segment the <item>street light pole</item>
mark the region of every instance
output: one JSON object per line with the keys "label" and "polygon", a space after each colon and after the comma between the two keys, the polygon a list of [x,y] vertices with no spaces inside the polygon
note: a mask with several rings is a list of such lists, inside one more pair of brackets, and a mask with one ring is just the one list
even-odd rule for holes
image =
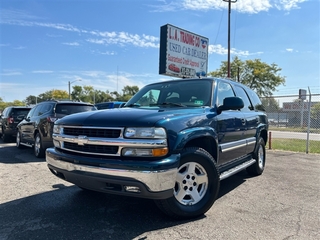
{"label": "street light pole", "polygon": [[235,3],[238,1],[236,0],[224,0],[222,1],[228,2],[228,71],[227,76],[228,78],[232,77],[230,75],[230,23],[231,7],[231,3]]}
{"label": "street light pole", "polygon": [[71,84],[77,81],[81,81],[81,79],[76,79],[78,80],[75,80],[71,82],[69,80],[68,84],[69,96],[69,100],[71,100],[70,88]]}

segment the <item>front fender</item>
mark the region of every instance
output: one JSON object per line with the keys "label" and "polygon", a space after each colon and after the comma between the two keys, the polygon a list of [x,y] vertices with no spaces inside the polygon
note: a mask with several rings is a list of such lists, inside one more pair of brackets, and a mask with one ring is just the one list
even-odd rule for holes
{"label": "front fender", "polygon": [[172,147],[173,153],[175,153],[180,152],[188,143],[193,142],[193,146],[198,146],[203,148],[209,152],[217,152],[218,154],[218,137],[217,133],[213,128],[209,127],[196,127],[194,128],[184,129],[177,134],[175,143],[173,145],[173,149]]}

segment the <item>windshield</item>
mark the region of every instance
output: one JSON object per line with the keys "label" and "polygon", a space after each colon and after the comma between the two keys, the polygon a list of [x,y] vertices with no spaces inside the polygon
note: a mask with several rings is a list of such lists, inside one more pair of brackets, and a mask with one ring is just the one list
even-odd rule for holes
{"label": "windshield", "polygon": [[126,105],[126,107],[195,107],[210,106],[211,104],[212,81],[202,79],[202,80],[179,80],[167,82],[163,82],[156,84],[149,85],[141,89]]}

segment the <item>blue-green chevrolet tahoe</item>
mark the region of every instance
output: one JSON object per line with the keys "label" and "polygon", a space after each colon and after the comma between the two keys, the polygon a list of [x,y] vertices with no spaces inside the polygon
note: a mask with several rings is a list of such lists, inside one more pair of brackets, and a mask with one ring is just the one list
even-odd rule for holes
{"label": "blue-green chevrolet tahoe", "polygon": [[258,176],[264,171],[266,159],[265,146],[267,142],[268,122],[266,114],[257,94],[246,86],[230,80],[215,78],[195,78],[164,81],[147,85],[139,91],[121,108],[80,113],[65,117],[55,122],[53,134],[54,147],[46,150],[46,161],[51,172],[58,177],[76,185],[84,190],[153,199],[161,210],[170,217],[180,219],[194,218],[204,214],[210,209],[217,197],[220,185],[220,181],[244,169],[251,175]]}

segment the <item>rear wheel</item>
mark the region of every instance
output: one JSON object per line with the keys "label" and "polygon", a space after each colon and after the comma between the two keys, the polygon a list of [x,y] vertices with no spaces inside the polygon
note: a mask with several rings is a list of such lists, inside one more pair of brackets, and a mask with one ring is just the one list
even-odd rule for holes
{"label": "rear wheel", "polygon": [[213,204],[218,194],[220,184],[219,175],[213,157],[207,152],[204,149],[196,147],[191,147],[185,149],[181,154],[180,164],[176,178],[176,182],[174,190],[174,196],[170,198],[162,200],[155,200],[156,204],[163,212],[171,217],[178,219],[186,219],[200,216],[207,212]]}
{"label": "rear wheel", "polygon": [[17,148],[21,148],[24,146],[22,145],[21,144],[21,132],[20,134],[19,130],[17,130],[16,141],[16,146]]}
{"label": "rear wheel", "polygon": [[44,151],[43,146],[41,138],[40,133],[37,133],[35,139],[34,149],[34,153],[37,158],[43,158],[45,155],[45,149]]}
{"label": "rear wheel", "polygon": [[257,176],[262,174],[264,170],[266,159],[266,154],[265,143],[263,139],[263,138],[260,137],[253,156],[256,161],[255,163],[246,169],[248,173],[249,174],[253,176]]}
{"label": "rear wheel", "polygon": [[9,142],[11,140],[11,136],[6,134],[3,128],[2,129],[2,134],[1,139],[2,137],[3,142]]}

